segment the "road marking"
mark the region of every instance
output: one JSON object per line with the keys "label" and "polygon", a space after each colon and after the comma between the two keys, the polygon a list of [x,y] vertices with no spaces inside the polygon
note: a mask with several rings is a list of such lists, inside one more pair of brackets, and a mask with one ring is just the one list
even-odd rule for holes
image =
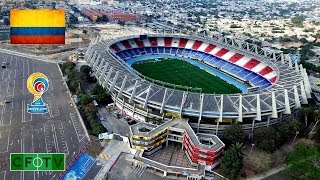
{"label": "road marking", "polygon": [[2,74],[2,79],[4,79],[4,75],[5,71],[3,71]]}
{"label": "road marking", "polygon": [[26,83],[25,79],[22,79],[22,94],[26,94],[26,86],[25,81]]}
{"label": "road marking", "polygon": [[13,103],[15,102],[11,102],[11,106],[10,113],[9,122],[7,118],[6,117],[7,121],[2,120],[2,126],[6,126],[11,125],[12,115],[14,111],[13,112],[14,107],[13,109]]}
{"label": "road marking", "polygon": [[59,134],[59,141],[58,140],[58,136],[57,138],[57,142],[61,142],[60,143],[62,148],[62,150],[58,149],[61,150],[58,152],[64,153],[68,155],[69,153],[68,146],[64,132],[63,124],[60,122],[59,121],[56,127],[57,127],[57,130]]}
{"label": "road marking", "polygon": [[56,175],[55,173],[51,179],[52,180]]}
{"label": "road marking", "polygon": [[[3,178],[0,178],[1,179],[5,180],[6,178],[6,171],[2,171],[0,174],[3,174]],[[1,176],[0,175],[0,177],[1,177]]]}
{"label": "road marking", "polygon": [[15,80],[13,80],[13,86],[12,95],[14,98],[15,92]]}
{"label": "road marking", "polygon": [[21,115],[22,118],[22,122],[24,122],[24,101],[22,101],[22,117]]}
{"label": "road marking", "polygon": [[56,134],[55,127],[52,122],[51,126],[52,128],[54,141],[55,147],[58,153],[59,151],[60,153],[59,148]]}
{"label": "road marking", "polygon": [[30,74],[29,65],[29,59],[26,60],[27,70],[27,78]]}
{"label": "road marking", "polygon": [[45,138],[46,149],[47,153],[49,152],[48,149],[47,143],[46,138],[47,140],[46,136],[47,138],[46,133],[46,129],[45,131],[46,127],[45,129],[45,124],[43,124],[44,128]]}
{"label": "road marking", "polygon": [[23,79],[25,77],[25,73],[24,72],[25,68],[24,61],[22,61],[23,67],[22,66],[22,71],[23,77],[22,75]]}
{"label": "road marking", "polygon": [[[11,79],[11,74],[12,70],[11,67],[8,73],[10,73],[8,75],[8,79]],[[11,63],[10,64],[11,66]]]}
{"label": "road marking", "polygon": [[[78,125],[75,119],[74,114],[75,113],[70,113],[70,117],[73,125],[75,129],[76,134],[79,142],[83,139],[84,139],[85,136],[81,134],[80,135],[80,130],[78,126],[77,128]],[[82,136],[81,140],[80,137],[80,136]]]}
{"label": "road marking", "polygon": [[[22,136],[21,141],[21,153],[24,153],[24,144],[22,130],[21,132],[21,138]],[[20,175],[20,179],[23,180],[24,180],[24,171],[21,171]]]}
{"label": "road marking", "polygon": [[3,115],[5,111],[7,104],[6,106],[6,102],[2,107],[1,115],[0,122],[0,126],[3,126]]}
{"label": "road marking", "polygon": [[33,136],[33,132],[31,138],[32,139],[31,144],[33,154],[34,152],[34,147]]}

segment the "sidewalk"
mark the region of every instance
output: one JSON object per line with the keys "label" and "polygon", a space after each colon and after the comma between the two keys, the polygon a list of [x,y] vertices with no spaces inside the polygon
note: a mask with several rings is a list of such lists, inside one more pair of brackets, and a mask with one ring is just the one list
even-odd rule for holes
{"label": "sidewalk", "polygon": [[97,174],[94,179],[96,180],[100,180],[104,178],[105,176],[109,171],[117,160],[121,153],[130,153],[130,149],[127,143],[120,141],[115,140],[111,140],[106,146],[104,150],[103,150],[101,154],[106,154],[111,158],[107,159],[101,158],[97,158],[97,162],[98,161],[102,163],[105,163],[103,167]]}
{"label": "sidewalk", "polygon": [[258,176],[253,177],[251,178],[247,178],[250,180],[259,180],[264,179],[268,177],[278,173],[286,169],[287,167],[288,166],[285,165],[272,169],[265,173]]}

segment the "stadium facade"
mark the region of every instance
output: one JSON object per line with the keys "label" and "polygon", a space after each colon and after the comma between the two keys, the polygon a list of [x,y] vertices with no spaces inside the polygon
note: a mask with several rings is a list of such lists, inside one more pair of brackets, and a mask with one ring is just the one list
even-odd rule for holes
{"label": "stadium facade", "polygon": [[[103,38],[98,36],[91,42],[85,55],[86,60],[92,68],[93,73],[101,85],[109,90],[117,109],[122,113],[140,123],[130,126],[130,146],[137,151],[134,156],[134,162],[135,168],[133,172],[139,175],[147,168],[164,176],[185,176],[189,179],[198,179],[215,176],[211,170],[219,164],[221,155],[225,146],[218,136],[223,136],[223,131],[230,123],[236,121],[242,124],[245,131],[250,133],[256,128],[275,124],[294,113],[304,104],[308,103],[307,98],[311,97],[311,89],[306,70],[281,52],[260,47],[232,37],[218,35],[210,37],[186,35],[169,33],[142,33],[130,35]],[[181,86],[145,77],[130,66],[139,61],[167,58],[186,61],[238,88],[243,93],[235,94],[213,94],[203,93],[197,88]],[[171,160],[174,152],[178,152],[179,161],[184,162],[181,158],[186,157],[188,163],[172,164]],[[159,156],[159,150],[162,157],[164,152],[173,151],[168,161],[154,158]],[[175,143],[180,144],[183,155]]]}
{"label": "stadium facade", "polygon": [[[187,118],[191,127],[198,133],[222,135],[225,128],[232,121],[237,121],[243,124],[244,130],[250,132],[255,128],[275,124],[296,111],[303,104],[307,104],[307,98],[311,97],[311,90],[309,80],[305,69],[296,62],[292,62],[290,58],[279,51],[261,48],[256,45],[231,37],[217,35],[211,37],[161,33],[143,33],[131,35],[105,38],[97,37],[90,43],[85,56],[100,84],[110,91],[117,108],[124,114],[137,121],[144,122],[150,119],[164,119],[169,116]],[[239,88],[244,93],[236,94],[207,94],[199,92],[176,90],[173,84],[170,89],[164,82],[158,82],[142,76],[129,66],[134,62],[140,61],[142,57],[147,55],[166,55],[193,60],[222,72],[219,77]],[[250,88],[243,86],[244,83],[250,84]]]}

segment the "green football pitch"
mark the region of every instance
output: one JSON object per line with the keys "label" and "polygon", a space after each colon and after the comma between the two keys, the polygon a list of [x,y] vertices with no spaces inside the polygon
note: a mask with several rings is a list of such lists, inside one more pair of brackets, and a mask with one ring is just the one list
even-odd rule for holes
{"label": "green football pitch", "polygon": [[[241,93],[240,89],[234,86],[229,84],[223,80],[201,69],[200,68],[182,60],[173,60],[160,59],[156,60],[150,60],[137,62],[132,65],[134,69],[143,75],[152,79],[157,80],[168,83],[190,87],[197,88],[201,88],[203,93],[229,94],[237,93]],[[177,88],[175,89],[186,90],[185,88]],[[193,91],[199,92],[199,90],[193,89]],[[166,85],[165,86],[172,88],[172,86]]]}

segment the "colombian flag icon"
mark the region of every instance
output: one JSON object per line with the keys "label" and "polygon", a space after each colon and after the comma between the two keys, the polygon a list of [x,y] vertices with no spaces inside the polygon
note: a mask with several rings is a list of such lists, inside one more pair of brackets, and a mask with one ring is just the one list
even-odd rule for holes
{"label": "colombian flag icon", "polygon": [[65,10],[10,10],[10,40],[11,44],[65,44]]}

